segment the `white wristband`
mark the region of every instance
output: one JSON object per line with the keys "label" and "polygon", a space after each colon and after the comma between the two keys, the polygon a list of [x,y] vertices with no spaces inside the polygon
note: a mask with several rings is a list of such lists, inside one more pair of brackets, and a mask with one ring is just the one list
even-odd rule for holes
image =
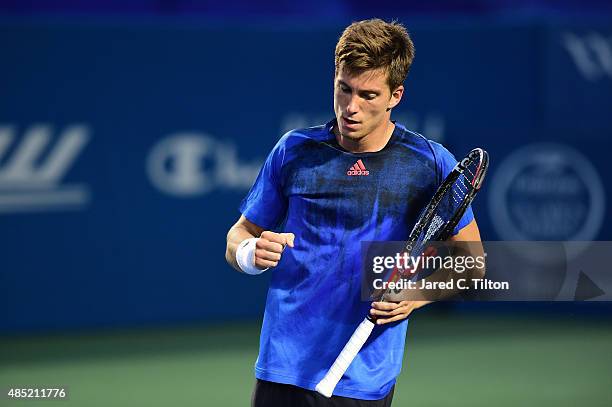
{"label": "white wristband", "polygon": [[255,255],[256,243],[260,238],[250,238],[246,239],[240,243],[236,251],[236,259],[239,266],[242,271],[247,274],[253,275],[257,275],[262,273],[268,269],[260,269],[255,266]]}

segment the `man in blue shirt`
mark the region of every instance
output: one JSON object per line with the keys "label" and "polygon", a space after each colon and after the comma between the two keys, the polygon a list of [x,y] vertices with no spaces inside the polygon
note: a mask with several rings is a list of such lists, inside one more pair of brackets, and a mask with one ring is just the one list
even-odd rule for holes
{"label": "man in blue shirt", "polygon": [[[254,275],[270,269],[272,277],[267,299],[255,371],[257,382],[253,398],[253,406],[390,406],[395,382],[401,368],[408,315],[428,301],[361,302],[361,241],[405,241],[419,214],[457,161],[445,148],[390,120],[391,111],[400,101],[404,92],[403,84],[414,56],[413,43],[403,26],[375,19],[358,22],[348,26],[336,45],[335,60],[334,103],[335,119],[321,126],[290,131],[280,139],[267,158],[252,188],[240,206],[242,216],[228,232],[226,259],[237,270]],[[331,399],[319,395],[314,389],[368,311],[377,317],[377,323],[385,326],[376,328],[338,384]],[[472,212],[469,208],[455,230],[454,240],[479,241],[480,237]]]}

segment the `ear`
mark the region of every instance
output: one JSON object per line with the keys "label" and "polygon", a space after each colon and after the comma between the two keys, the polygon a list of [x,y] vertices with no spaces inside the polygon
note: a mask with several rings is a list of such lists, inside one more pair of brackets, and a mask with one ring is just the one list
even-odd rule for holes
{"label": "ear", "polygon": [[398,105],[401,100],[402,97],[404,92],[404,88],[403,85],[399,85],[391,94],[391,96],[389,101],[387,110],[389,110],[393,108]]}

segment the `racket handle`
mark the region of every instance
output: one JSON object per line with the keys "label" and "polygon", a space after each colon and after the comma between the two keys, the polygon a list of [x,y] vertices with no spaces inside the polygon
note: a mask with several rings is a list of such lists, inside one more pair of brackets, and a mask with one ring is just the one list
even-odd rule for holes
{"label": "racket handle", "polygon": [[365,318],[360,324],[340,353],[329,370],[321,381],[316,385],[315,390],[322,395],[329,398],[332,394],[336,386],[370,335],[375,325],[370,319]]}

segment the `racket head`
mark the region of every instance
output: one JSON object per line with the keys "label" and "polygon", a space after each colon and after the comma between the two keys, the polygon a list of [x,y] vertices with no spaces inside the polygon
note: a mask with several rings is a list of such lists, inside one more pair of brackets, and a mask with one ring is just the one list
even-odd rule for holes
{"label": "racket head", "polygon": [[412,246],[411,253],[421,245],[425,245],[429,241],[447,240],[481,187],[488,169],[489,158],[487,152],[479,147],[471,151],[467,156],[457,163],[453,169],[441,184],[413,227],[409,237],[407,247]]}

